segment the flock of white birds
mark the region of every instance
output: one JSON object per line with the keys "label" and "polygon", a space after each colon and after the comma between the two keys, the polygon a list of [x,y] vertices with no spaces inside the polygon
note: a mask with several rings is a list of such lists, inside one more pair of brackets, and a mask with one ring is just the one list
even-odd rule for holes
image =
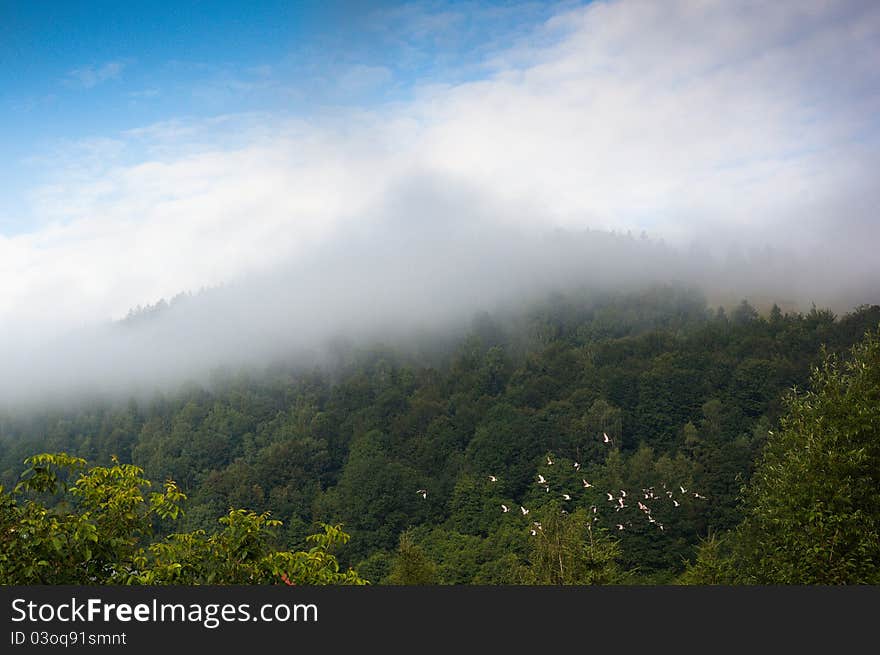
{"label": "flock of white birds", "polygon": [[[666,483],[661,483],[662,491],[658,496],[653,486],[641,489],[643,498],[637,501],[638,508],[648,523],[655,526],[661,531],[665,530],[664,525],[652,516],[652,508],[641,500],[666,502],[670,500],[674,509],[682,506],[680,500],[675,498],[675,491],[667,488]],[[627,490],[619,489],[619,495],[612,492],[605,492],[608,501],[616,512],[630,506],[626,504]],[[707,497],[695,491],[690,491],[682,485],[677,485],[682,498],[690,495],[695,499],[707,501]],[[550,484],[543,474],[538,473],[536,477],[536,484],[542,486],[549,494]],[[536,536],[542,528],[541,523],[535,520],[529,530],[531,536]],[[601,439],[604,444],[613,445],[613,439],[603,431]],[[593,522],[599,521],[598,513],[599,509],[595,504],[589,508],[594,515]],[[631,526],[632,522],[614,524],[617,530],[622,531],[626,529],[627,525]],[[567,502],[572,500],[572,494],[566,491],[561,493],[562,499]],[[583,489],[594,487],[588,480],[582,478]],[[427,499],[427,489],[419,489],[417,492],[423,499]],[[519,509],[523,516],[528,515],[530,510],[520,504]],[[512,511],[508,505],[501,503],[502,514]],[[548,455],[545,462],[549,466],[555,465],[552,457]],[[494,483],[498,482],[498,477],[490,474],[488,478],[489,482]],[[576,460],[573,464],[574,469],[580,471],[581,465]]]}

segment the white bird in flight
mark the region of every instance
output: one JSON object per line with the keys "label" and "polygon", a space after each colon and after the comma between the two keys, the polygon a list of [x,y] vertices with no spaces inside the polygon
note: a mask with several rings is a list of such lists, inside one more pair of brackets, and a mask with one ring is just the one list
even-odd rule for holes
{"label": "white bird in flight", "polygon": [[624,530],[624,526],[621,524],[616,524],[617,529],[620,530]]}
{"label": "white bird in flight", "polygon": [[614,496],[610,492],[606,492],[609,501],[613,501],[614,500]]}
{"label": "white bird in flight", "polygon": [[673,499],[674,507],[679,507],[680,505],[680,503],[678,501],[674,500]]}
{"label": "white bird in flight", "polygon": [[531,536],[536,536],[537,533],[535,529],[531,529],[530,532]]}
{"label": "white bird in flight", "polygon": [[416,492],[424,498],[426,498],[427,492],[425,489],[421,489]]}
{"label": "white bird in flight", "polygon": [[563,496],[562,497],[567,501],[571,500],[571,496],[569,494],[565,493],[561,495]]}
{"label": "white bird in flight", "polygon": [[603,442],[606,443],[610,443],[611,441],[611,440],[607,434],[603,432]]}
{"label": "white bird in flight", "polygon": [[584,488],[588,488],[592,486],[589,482],[584,479],[582,479],[583,484]]}
{"label": "white bird in flight", "polygon": [[509,508],[504,504],[501,504],[501,506],[503,513],[505,513],[509,512]]}
{"label": "white bird in flight", "polygon": [[681,493],[687,493],[687,490],[682,486],[680,486]]}
{"label": "white bird in flight", "polygon": [[521,511],[523,515],[526,515],[531,511],[521,506],[520,507]]}
{"label": "white bird in flight", "polygon": [[573,467],[577,470],[581,469],[580,468],[580,464],[578,462],[574,462]]}
{"label": "white bird in flight", "polygon": [[547,455],[547,464],[549,465],[553,465],[553,462],[549,455],[548,457]]}
{"label": "white bird in flight", "polygon": [[540,474],[538,474],[538,483],[541,484],[545,484],[546,482],[545,478]]}
{"label": "white bird in flight", "polygon": [[496,476],[492,475],[489,475],[488,478],[490,482],[496,482],[497,480]]}

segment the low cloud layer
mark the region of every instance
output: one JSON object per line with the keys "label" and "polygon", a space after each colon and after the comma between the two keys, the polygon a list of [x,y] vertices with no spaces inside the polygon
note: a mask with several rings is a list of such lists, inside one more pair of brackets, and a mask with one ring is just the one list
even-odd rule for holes
{"label": "low cloud layer", "polygon": [[[53,158],[54,184],[33,191],[33,208],[42,225],[30,233],[0,238],[1,395],[40,394],[50,386],[177,378],[212,363],[264,360],[283,348],[306,348],[336,332],[369,333],[396,326],[443,323],[527,292],[590,280],[650,282],[675,279],[709,285],[720,294],[778,296],[779,301],[845,307],[878,300],[880,265],[873,249],[880,240],[877,185],[880,90],[880,10],[875,3],[773,2],[600,2],[560,14],[482,62],[487,73],[479,80],[450,86],[434,79],[413,88],[411,100],[366,108],[329,110],[307,120],[275,113],[173,120],[70,147]],[[225,289],[203,297],[197,310],[171,312],[148,330],[132,330],[122,337],[109,324],[133,307],[207,287]],[[611,248],[599,233],[580,243],[590,256],[552,238],[557,227],[579,235],[586,229],[644,232],[668,245]],[[349,83],[385,84],[387,72],[365,66]]]}

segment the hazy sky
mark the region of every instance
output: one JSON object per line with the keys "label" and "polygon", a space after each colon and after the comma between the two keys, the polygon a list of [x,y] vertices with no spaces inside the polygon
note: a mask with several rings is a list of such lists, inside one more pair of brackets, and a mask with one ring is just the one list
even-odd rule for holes
{"label": "hazy sky", "polygon": [[[737,249],[782,252],[773,269],[742,271],[749,280],[797,285],[802,297],[824,300],[838,292],[877,302],[880,150],[880,3],[807,0],[768,2],[612,0],[605,2],[424,2],[420,3],[162,2],[0,3],[0,354],[90,323],[124,316],[130,308],[188,291],[249,279],[287,280],[296,269],[297,288],[315,288],[317,304],[330,261],[340,281],[357,272],[360,287],[373,289],[366,264],[402,234],[401,249],[427,247],[421,261],[448,290],[465,291],[461,270],[503,281],[498,269],[462,269],[453,253],[493,251],[486,261],[503,262],[505,247],[518,248],[546,227],[644,232],[688,253],[698,244],[730,262]],[[385,297],[395,297],[394,283],[384,279]],[[522,267],[518,278],[534,276],[537,269]]]}

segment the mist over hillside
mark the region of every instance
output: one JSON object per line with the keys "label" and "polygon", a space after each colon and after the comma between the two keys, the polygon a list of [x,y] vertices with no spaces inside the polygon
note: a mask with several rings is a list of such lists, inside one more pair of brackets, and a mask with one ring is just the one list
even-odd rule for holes
{"label": "mist over hillside", "polygon": [[410,352],[463,335],[476,313],[488,312],[500,317],[520,314],[552,293],[574,294],[584,302],[601,293],[625,293],[666,285],[697,289],[711,305],[733,305],[745,298],[764,312],[775,302],[786,310],[805,311],[813,304],[842,312],[880,300],[878,278],[828,271],[829,261],[768,248],[743,251],[692,247],[687,250],[649,237],[598,230],[553,230],[513,226],[494,219],[489,208],[476,212],[463,192],[454,203],[449,195],[422,188],[405,194],[399,206],[368,224],[357,223],[341,237],[270,271],[245,276],[216,287],[185,293],[130,312],[126,319],[112,321],[96,317],[92,323],[41,338],[25,336],[0,344],[4,365],[0,374],[0,397],[4,406],[29,405],[95,395],[114,398],[172,390],[186,382],[205,383],[215,368],[258,370],[274,364],[331,367],[339,343],[361,348],[379,343]]}

